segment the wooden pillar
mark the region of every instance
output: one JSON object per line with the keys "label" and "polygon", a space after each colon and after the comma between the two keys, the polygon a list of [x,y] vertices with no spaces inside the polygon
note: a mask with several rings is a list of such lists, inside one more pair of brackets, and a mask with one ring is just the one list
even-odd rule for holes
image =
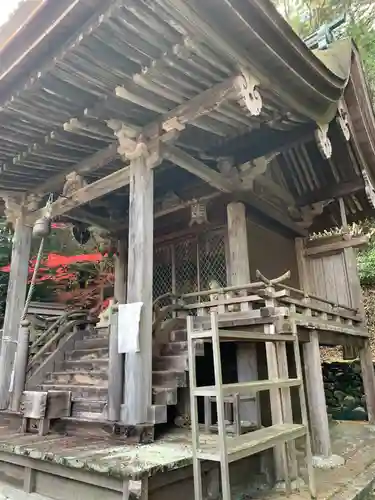
{"label": "wooden pillar", "polygon": [[114,272],[115,276],[114,291],[114,297],[116,304],[113,310],[110,320],[109,355],[108,378],[108,420],[115,422],[120,421],[121,415],[121,407],[124,391],[124,355],[119,353],[118,344],[118,315],[117,304],[124,304],[126,301],[126,269],[127,265],[126,258],[126,240],[119,240],[117,248],[118,254],[115,258]]}
{"label": "wooden pillar", "polygon": [[362,374],[363,383],[366,400],[368,416],[368,420],[370,424],[375,425],[375,383],[374,368],[370,346],[369,342],[370,341],[366,340],[363,346],[360,350],[360,355]]}
{"label": "wooden pillar", "polygon": [[[247,230],[246,211],[245,204],[238,202],[231,202],[227,207],[228,238],[229,256],[229,268],[230,284],[234,286],[239,285],[248,284],[251,280],[250,274]],[[239,382],[246,382],[258,379],[257,362],[256,345],[251,343],[243,343],[237,345],[237,370]],[[254,401],[241,402],[240,407],[240,417],[242,421],[247,421],[259,424],[259,411],[258,400],[256,397]]]}
{"label": "wooden pillar", "polygon": [[139,352],[127,353],[125,361],[125,387],[123,421],[126,425],[134,425],[147,423],[148,409],[151,405],[152,391],[152,297],[153,275],[153,198],[154,194],[153,179],[153,171],[147,164],[145,155],[142,154],[136,158],[131,160],[130,167],[129,231],[128,254],[128,292],[127,303],[143,302],[141,314],[139,334]]}
{"label": "wooden pillar", "polygon": [[117,246],[117,256],[115,257],[114,268],[115,281],[114,284],[114,298],[117,303],[126,303],[126,287],[127,265],[127,241],[124,239],[119,239]]}
{"label": "wooden pillar", "polygon": [[312,445],[313,454],[317,456],[331,457],[331,443],[330,439],[328,417],[327,413],[323,379],[321,364],[319,343],[318,334],[315,330],[310,333],[310,341],[304,344],[303,348],[306,384],[306,388],[310,421]]}
{"label": "wooden pillar", "polygon": [[11,265],[8,288],[1,349],[0,356],[0,409],[5,409],[9,406],[11,383],[13,378],[12,374],[15,363],[20,324],[26,296],[28,272],[28,266],[31,244],[32,228],[25,225],[22,214],[16,221],[12,252]]}

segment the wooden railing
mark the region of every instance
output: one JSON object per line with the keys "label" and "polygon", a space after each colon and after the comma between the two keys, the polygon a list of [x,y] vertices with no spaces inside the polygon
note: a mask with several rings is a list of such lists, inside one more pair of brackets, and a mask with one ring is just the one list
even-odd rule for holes
{"label": "wooden railing", "polygon": [[283,282],[291,276],[289,272],[273,280],[269,280],[257,271],[259,281],[239,286],[233,286],[190,293],[179,296],[163,296],[164,301],[169,298],[171,304],[167,311],[173,311],[176,316],[182,316],[190,314],[198,316],[206,316],[215,311],[222,315],[230,315],[238,318],[279,315],[284,316],[293,316],[300,325],[309,328],[325,329],[331,331],[342,331],[342,333],[365,335],[366,331],[364,324],[365,319],[359,310],[346,305],[337,303],[293,287],[287,285]]}

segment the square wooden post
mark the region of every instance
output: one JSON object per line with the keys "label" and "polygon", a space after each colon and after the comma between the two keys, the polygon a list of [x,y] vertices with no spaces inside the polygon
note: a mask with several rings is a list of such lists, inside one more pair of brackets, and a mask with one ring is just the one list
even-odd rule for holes
{"label": "square wooden post", "polygon": [[123,239],[118,241],[117,249],[118,253],[115,259],[114,272],[115,276],[114,291],[114,297],[116,304],[110,319],[109,355],[108,378],[108,419],[113,422],[121,421],[121,407],[124,391],[124,355],[119,353],[118,344],[118,315],[117,304],[122,304],[126,303],[126,271],[127,267],[126,256],[126,249],[127,247],[126,240]]}
{"label": "square wooden post", "polygon": [[126,303],[126,290],[127,286],[126,282],[127,272],[127,243],[126,239],[119,239],[117,246],[117,255],[115,256],[114,267],[114,276],[115,280],[114,285],[114,296],[115,302],[120,303]]}
{"label": "square wooden post", "polygon": [[21,318],[25,302],[28,276],[28,265],[29,261],[31,244],[32,228],[25,225],[22,213],[16,221],[12,252],[11,265],[8,288],[2,340],[0,359],[0,409],[7,409],[9,404],[11,384],[13,377],[12,373],[14,368]]}
{"label": "square wooden post", "polygon": [[[231,285],[242,285],[250,283],[251,279],[250,274],[249,257],[247,233],[246,209],[244,204],[239,202],[231,202],[227,207],[228,238],[229,256],[229,273]],[[258,379],[257,360],[256,345],[248,343],[237,344],[237,370],[239,382],[246,382]],[[259,425],[259,409],[258,400],[256,397],[255,401],[249,401],[240,403],[240,415],[241,421],[248,421]]]}
{"label": "square wooden post", "polygon": [[139,352],[133,352],[126,354],[125,363],[125,389],[122,421],[127,425],[134,425],[147,423],[148,410],[151,405],[152,391],[152,311],[153,265],[153,202],[154,194],[153,171],[147,163],[147,151],[131,160],[130,167],[129,233],[128,252],[128,292],[127,303],[134,303],[139,302],[143,303],[141,314],[139,334]]}
{"label": "square wooden post", "polygon": [[366,400],[368,416],[368,420],[370,424],[375,425],[375,382],[374,367],[370,345],[369,341],[365,339],[363,347],[362,346],[360,350],[360,357],[363,383]]}
{"label": "square wooden post", "polygon": [[305,368],[306,388],[311,431],[312,451],[315,456],[329,457],[332,455],[331,448],[331,443],[329,431],[329,425],[326,404],[322,371],[321,364],[319,342],[318,334],[315,330],[310,333],[310,341],[303,345],[304,364]]}

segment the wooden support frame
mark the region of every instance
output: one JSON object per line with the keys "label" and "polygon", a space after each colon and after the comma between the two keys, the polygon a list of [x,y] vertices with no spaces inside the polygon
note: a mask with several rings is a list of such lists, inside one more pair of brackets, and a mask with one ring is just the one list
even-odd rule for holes
{"label": "wooden support frame", "polygon": [[[118,342],[118,309],[116,304],[113,310],[110,321],[109,355],[108,378],[108,419],[113,422],[118,422],[121,418],[121,407],[124,390],[124,355],[119,353]],[[125,239],[118,240],[118,254],[115,258],[115,274],[114,297],[117,304],[122,304],[126,303],[126,276],[127,272],[126,261],[127,254],[126,250],[127,246]]]}
{"label": "wooden support frame", "polygon": [[370,345],[368,340],[366,340],[363,345],[363,347],[359,350],[361,365],[363,382],[366,400],[368,416],[368,420],[370,424],[375,425],[375,380],[374,367]]}
{"label": "wooden support frame", "polygon": [[[246,207],[243,203],[233,202],[227,205],[228,240],[229,256],[229,267],[230,285],[237,286],[250,283],[250,271],[248,241],[247,230]],[[243,343],[237,345],[237,365],[238,381],[258,380],[256,345],[251,343]],[[256,425],[260,425],[260,420],[259,399],[256,397],[254,401],[248,401],[240,404],[240,420],[248,421]],[[247,308],[250,306],[246,303],[242,305]]]}
{"label": "wooden support frame", "polygon": [[30,253],[32,231],[31,227],[25,225],[25,218],[21,213],[16,222],[13,240],[13,246],[5,315],[4,321],[2,343],[0,357],[0,409],[7,409],[9,402],[11,386],[14,376],[13,372],[15,365],[15,361],[21,318],[25,302],[28,274],[28,265]]}
{"label": "wooden support frame", "polygon": [[153,197],[154,193],[153,172],[146,157],[142,154],[131,160],[130,169],[129,237],[128,250],[128,303],[142,302],[142,307],[139,331],[139,340],[140,352],[127,352],[125,360],[125,385],[122,421],[127,425],[134,425],[147,423],[148,411],[151,405],[152,389],[152,298],[153,276]]}
{"label": "wooden support frame", "polygon": [[312,446],[313,454],[317,456],[330,457],[332,454],[328,419],[321,366],[319,342],[319,336],[315,330],[310,333],[310,341],[303,345],[303,351],[305,371],[306,390],[307,394],[308,408],[310,420]]}
{"label": "wooden support frame", "polygon": [[82,161],[73,167],[69,167],[63,172],[35,187],[32,192],[37,194],[42,193],[47,193],[64,184],[66,179],[66,175],[73,171],[80,175],[91,173],[103,167],[116,158],[117,154],[117,149],[118,147],[116,142],[115,142],[104,149],[100,150]]}
{"label": "wooden support frame", "polygon": [[223,175],[217,172],[202,162],[196,159],[179,148],[171,145],[164,145],[162,149],[164,158],[168,160],[200,178],[220,191],[227,193],[231,192],[235,189],[236,185],[230,180]]}
{"label": "wooden support frame", "polygon": [[[60,216],[69,211],[123,187],[130,184],[130,166],[125,166],[125,167],[76,191],[68,198],[60,198],[52,203],[51,210],[52,217]],[[160,164],[160,156],[158,151],[155,151],[149,155],[146,161],[148,168],[153,168]],[[41,209],[27,215],[27,223],[32,223],[43,216],[43,210]]]}

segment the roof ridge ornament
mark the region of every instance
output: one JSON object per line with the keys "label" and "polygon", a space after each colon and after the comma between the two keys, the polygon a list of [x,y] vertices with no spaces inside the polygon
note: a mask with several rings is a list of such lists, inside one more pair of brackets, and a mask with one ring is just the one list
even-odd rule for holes
{"label": "roof ridge ornament", "polygon": [[344,100],[343,99],[339,101],[338,106],[338,113],[336,119],[336,121],[346,141],[349,141],[351,136],[350,124],[348,111]]}
{"label": "roof ridge ornament", "polygon": [[259,91],[256,87],[260,85],[260,82],[252,75],[246,70],[242,70],[236,81],[236,85],[239,93],[239,104],[244,107],[249,111],[252,116],[259,116],[261,113],[263,105],[263,101],[261,95]]}
{"label": "roof ridge ornament", "polygon": [[328,136],[329,124],[318,124],[317,123],[318,127],[315,131],[315,139],[319,150],[322,155],[324,159],[330,159],[332,155],[332,145],[330,140]]}

